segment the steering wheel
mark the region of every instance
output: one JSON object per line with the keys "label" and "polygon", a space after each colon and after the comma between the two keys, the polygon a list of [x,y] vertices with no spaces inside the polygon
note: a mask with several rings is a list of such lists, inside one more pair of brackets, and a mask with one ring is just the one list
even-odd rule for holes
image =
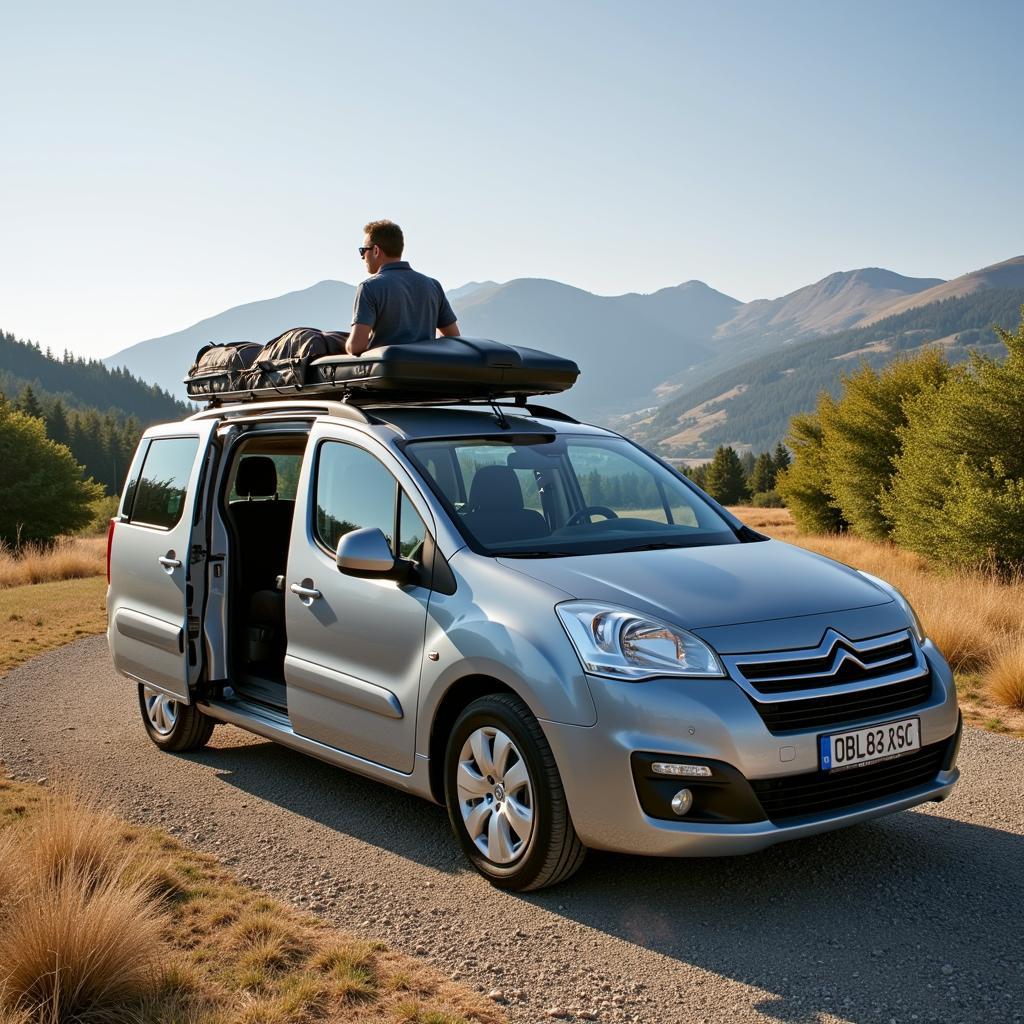
{"label": "steering wheel", "polygon": [[585,516],[588,520],[591,515],[596,514],[602,515],[607,519],[615,519],[619,518],[617,513],[612,509],[606,506],[598,505],[590,505],[576,511],[567,521],[563,526],[568,527],[580,524]]}

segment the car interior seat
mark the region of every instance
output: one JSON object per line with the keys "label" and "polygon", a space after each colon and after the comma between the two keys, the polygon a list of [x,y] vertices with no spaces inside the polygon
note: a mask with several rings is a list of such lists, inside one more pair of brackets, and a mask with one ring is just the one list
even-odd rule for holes
{"label": "car interior seat", "polygon": [[473,477],[467,511],[463,517],[466,524],[477,537],[486,543],[498,543],[506,541],[517,541],[546,536],[550,533],[546,520],[538,511],[524,508],[522,489],[514,469],[509,466],[482,466]]}

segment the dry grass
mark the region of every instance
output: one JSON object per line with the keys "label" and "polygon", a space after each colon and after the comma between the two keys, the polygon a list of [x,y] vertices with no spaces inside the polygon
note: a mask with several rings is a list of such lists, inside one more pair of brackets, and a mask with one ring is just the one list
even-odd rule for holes
{"label": "dry grass", "polygon": [[[244,886],[212,857],[190,851],[162,832],[130,825],[66,791],[52,794],[36,786],[0,779],[0,882],[12,896],[0,896],[0,1024],[142,1024],[311,1024],[323,1020],[342,1024],[394,1024],[401,1020],[435,1024],[498,1024],[505,1019],[494,1004],[444,978],[419,961],[388,951],[383,945],[353,939]],[[15,1016],[26,1007],[31,1011],[27,1020]],[[11,862],[21,865],[15,872],[3,872]]]}
{"label": "dry grass", "polygon": [[166,916],[159,904],[152,880],[134,861],[124,843],[121,823],[108,813],[90,810],[69,791],[37,795],[31,816],[27,804],[12,804],[14,822],[0,834],[0,851],[6,863],[1,882],[7,894],[0,902],[0,1007],[10,1013],[28,1013],[33,1021],[61,1022],[115,1008],[155,990],[166,951]]}
{"label": "dry grass", "polygon": [[892,583],[907,596],[920,618],[925,631],[943,653],[955,671],[966,718],[995,730],[1024,733],[1024,638],[1024,580],[1005,582],[984,573],[943,574],[934,570],[920,557],[888,543],[875,542],[848,535],[799,534],[788,509],[736,508],[733,512],[755,529],[871,573]]}
{"label": "dry grass", "polygon": [[1016,636],[1008,636],[995,648],[987,673],[989,693],[997,702],[1009,708],[1024,712],[1024,633]]}
{"label": "dry grass", "polygon": [[0,673],[7,671],[37,655],[88,635],[105,632],[106,626],[105,597],[106,583],[105,575],[5,589],[0,588]]}
{"label": "dry grass", "polygon": [[144,880],[131,881],[116,874],[100,881],[87,872],[65,871],[56,879],[29,876],[20,897],[6,915],[0,930],[0,976],[10,1010],[26,1010],[37,1017],[64,1020],[106,1008],[114,1009],[155,990],[166,951],[165,919],[155,903],[152,889]]}
{"label": "dry grass", "polygon": [[106,567],[106,537],[75,537],[60,539],[51,546],[43,546],[36,544],[26,544],[16,551],[0,541],[0,588],[18,587],[40,583],[105,575]]}

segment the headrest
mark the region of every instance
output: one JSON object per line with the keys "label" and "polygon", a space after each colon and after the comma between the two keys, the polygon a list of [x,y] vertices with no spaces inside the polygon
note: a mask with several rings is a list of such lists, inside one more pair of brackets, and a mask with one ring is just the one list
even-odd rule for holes
{"label": "headrest", "polygon": [[470,496],[470,507],[475,510],[486,509],[512,509],[521,510],[523,506],[523,495],[515,470],[506,466],[484,466],[477,470],[472,482]]}
{"label": "headrest", "polygon": [[238,467],[235,483],[235,491],[239,496],[260,497],[274,497],[277,492],[277,475],[275,463],[269,456],[244,456]]}

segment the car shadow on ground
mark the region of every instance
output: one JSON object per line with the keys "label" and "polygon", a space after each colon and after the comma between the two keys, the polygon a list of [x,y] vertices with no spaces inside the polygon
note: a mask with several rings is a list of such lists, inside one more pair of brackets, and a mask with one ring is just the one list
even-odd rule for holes
{"label": "car shadow on ground", "polygon": [[[570,882],[549,891],[500,898],[521,900],[654,953],[773,993],[756,1006],[761,1013],[789,1024],[812,1024],[825,1012],[859,1024],[895,1020],[1011,1020],[1021,1004],[1024,837],[917,809],[737,858],[668,860],[591,852],[582,870]],[[469,872],[442,808],[269,742],[213,748],[186,757],[215,770],[223,782],[326,827],[448,874]],[[679,1009],[687,1020],[701,1001],[696,988]],[[724,1019],[721,1007],[707,1006],[708,1019]],[[491,895],[483,879],[473,879],[483,895]],[[945,809],[956,815],[956,795]]]}

